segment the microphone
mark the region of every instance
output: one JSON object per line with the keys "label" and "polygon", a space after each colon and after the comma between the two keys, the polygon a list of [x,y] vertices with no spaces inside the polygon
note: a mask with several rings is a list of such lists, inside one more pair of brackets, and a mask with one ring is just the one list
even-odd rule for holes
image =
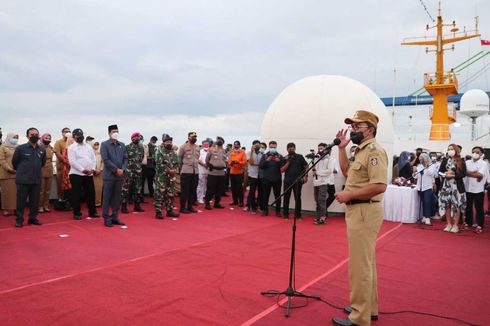
{"label": "microphone", "polygon": [[328,151],[329,151],[335,146],[339,145],[341,142],[342,141],[338,138],[335,138],[332,143],[327,145],[324,150],[320,153],[318,154],[322,154]]}

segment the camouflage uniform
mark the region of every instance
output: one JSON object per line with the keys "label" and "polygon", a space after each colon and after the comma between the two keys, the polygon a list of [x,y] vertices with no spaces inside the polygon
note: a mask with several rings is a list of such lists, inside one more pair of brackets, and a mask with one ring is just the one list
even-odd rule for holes
{"label": "camouflage uniform", "polygon": [[144,147],[141,145],[135,145],[131,143],[126,145],[126,149],[128,156],[128,162],[126,171],[125,175],[125,179],[122,191],[122,203],[127,204],[130,192],[135,198],[135,206],[138,206],[141,201],[142,175],[142,163],[144,156]]}
{"label": "camouflage uniform", "polygon": [[[153,161],[155,166],[154,193],[154,205],[157,213],[161,213],[162,207],[162,198],[166,208],[167,214],[173,210],[173,199],[176,194],[175,183],[179,164],[177,154],[172,150],[167,149],[162,145],[155,149],[153,156]],[[170,175],[168,170],[172,170],[176,171],[175,175]]]}

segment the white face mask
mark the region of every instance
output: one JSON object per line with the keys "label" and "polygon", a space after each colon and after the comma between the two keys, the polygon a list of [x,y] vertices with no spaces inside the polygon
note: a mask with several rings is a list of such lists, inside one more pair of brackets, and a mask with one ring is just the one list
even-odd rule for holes
{"label": "white face mask", "polygon": [[63,135],[66,137],[70,137],[72,135],[71,132],[67,132]]}
{"label": "white face mask", "polygon": [[111,139],[116,140],[119,138],[119,133],[116,132],[111,134]]}
{"label": "white face mask", "polygon": [[449,157],[454,157],[455,155],[455,150],[448,150],[447,153]]}
{"label": "white face mask", "polygon": [[480,159],[480,154],[476,153],[472,153],[472,157],[474,161],[475,159],[475,161],[479,159]]}

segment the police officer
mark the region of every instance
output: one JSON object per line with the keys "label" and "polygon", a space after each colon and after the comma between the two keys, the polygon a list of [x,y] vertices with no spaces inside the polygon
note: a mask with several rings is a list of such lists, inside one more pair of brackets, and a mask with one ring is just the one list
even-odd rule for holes
{"label": "police officer", "polygon": [[142,198],[142,194],[141,190],[142,184],[142,170],[143,168],[142,163],[145,155],[144,148],[140,143],[141,135],[139,132],[134,132],[131,136],[131,143],[125,146],[128,157],[128,161],[122,193],[122,202],[121,213],[129,213],[127,206],[130,193],[134,198],[134,211],[139,212],[143,212],[144,210],[140,205]]}
{"label": "police officer", "polygon": [[39,131],[35,128],[29,128],[26,133],[27,138],[29,139],[28,143],[18,146],[17,147],[12,158],[12,165],[16,173],[17,196],[16,211],[16,227],[22,227],[24,219],[23,215],[27,200],[29,198],[29,207],[30,211],[28,220],[28,224],[39,225],[43,224],[37,218],[40,195],[42,168],[46,162],[46,155],[45,150],[38,145],[39,135]]}
{"label": "police officer", "polygon": [[153,155],[153,159],[155,170],[155,177],[154,182],[155,186],[154,191],[154,195],[155,217],[158,219],[163,219],[162,210],[162,198],[165,205],[167,213],[167,217],[179,217],[178,213],[173,212],[173,199],[176,193],[175,186],[176,175],[178,171],[179,164],[177,155],[173,149],[173,143],[172,145],[173,138],[164,133],[162,136],[162,144],[156,148]]}
{"label": "police officer", "polygon": [[[345,123],[350,125],[349,129],[339,131],[336,136],[342,141],[339,145],[339,161],[343,174],[347,177],[344,191],[335,194],[338,202],[346,204],[346,220],[349,251],[350,306],[343,309],[349,314],[348,318],[333,318],[332,322],[336,325],[370,325],[371,320],[378,320],[377,278],[375,252],[377,235],[383,220],[383,212],[381,201],[387,186],[387,167],[388,159],[385,151],[375,139],[379,120],[377,116],[369,111],[360,110],[355,113],[354,118],[346,118]],[[350,141],[359,146],[352,160],[348,160],[346,150],[345,150]],[[350,129],[350,138],[345,137]]]}
{"label": "police officer", "polygon": [[196,132],[188,132],[188,141],[180,147],[178,154],[180,169],[181,192],[180,195],[180,212],[185,214],[194,213],[198,213],[192,206],[197,203],[198,170],[198,163],[200,154],[198,145],[196,145],[197,140],[197,136]]}

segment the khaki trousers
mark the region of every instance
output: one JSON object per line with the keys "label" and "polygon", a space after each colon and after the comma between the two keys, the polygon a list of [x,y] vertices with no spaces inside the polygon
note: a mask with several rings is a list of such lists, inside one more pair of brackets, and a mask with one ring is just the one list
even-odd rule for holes
{"label": "khaki trousers", "polygon": [[350,295],[350,305],[353,311],[348,317],[355,323],[362,326],[371,324],[371,315],[378,315],[378,304],[377,283],[376,260],[375,253],[377,236],[383,220],[383,211],[381,203],[363,203],[363,204],[346,205],[346,215],[347,233],[349,248],[349,273]]}
{"label": "khaki trousers", "polygon": [[57,188],[58,199],[64,199],[63,180],[63,166],[59,167],[57,165],[56,170]]}
{"label": "khaki trousers", "polygon": [[100,174],[96,176],[93,176],[93,179],[95,191],[95,204],[96,206],[100,206],[102,203],[102,189],[103,185],[102,174]]}
{"label": "khaki trousers", "polygon": [[41,182],[40,197],[39,208],[48,208],[49,206],[49,199],[52,181],[52,176],[50,177],[42,177]]}

